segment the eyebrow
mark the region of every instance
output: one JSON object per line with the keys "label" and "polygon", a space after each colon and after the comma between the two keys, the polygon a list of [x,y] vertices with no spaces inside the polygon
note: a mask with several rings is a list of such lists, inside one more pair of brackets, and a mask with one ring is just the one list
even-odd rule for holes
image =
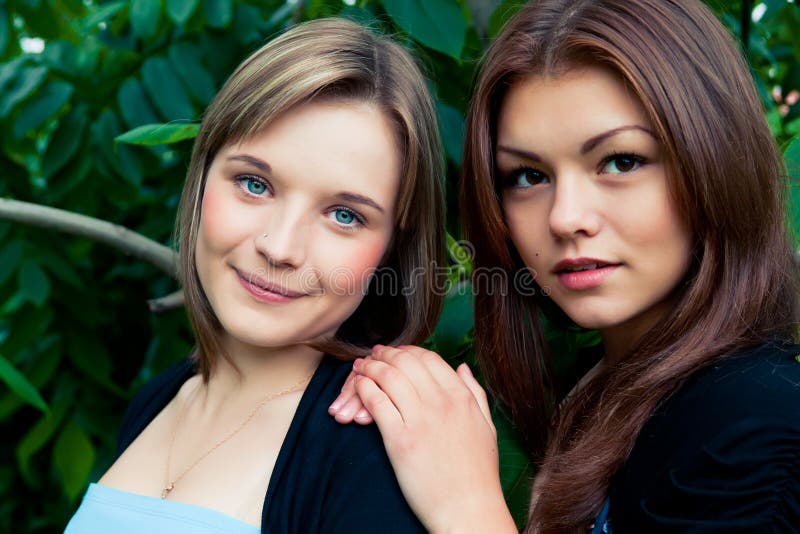
{"label": "eyebrow", "polygon": [[272,174],[272,169],[268,163],[256,157],[245,154],[239,154],[237,155],[229,156],[227,161],[240,161],[249,164],[263,172],[267,174]]}
{"label": "eyebrow", "polygon": [[[591,151],[601,143],[607,139],[625,131],[634,130],[638,130],[646,133],[657,140],[657,136],[650,130],[642,126],[636,125],[626,125],[606,131],[591,138],[584,142],[580,149],[580,153],[584,155]],[[497,150],[526,159],[533,161],[541,162],[542,158],[534,152],[520,149],[503,145],[498,145]]]}
{"label": "eyebrow", "polygon": [[[345,191],[338,193],[335,197],[343,201],[347,201],[372,207],[382,213],[386,212],[379,204],[370,198],[363,195]],[[249,164],[257,168],[267,174],[272,174],[272,169],[268,163],[256,157],[244,154],[230,156],[226,159],[230,161],[241,161]]]}
{"label": "eyebrow", "polygon": [[340,192],[335,197],[342,200],[369,206],[377,210],[381,213],[384,213],[385,211],[380,205],[373,200],[368,197],[354,193],[350,192]]}

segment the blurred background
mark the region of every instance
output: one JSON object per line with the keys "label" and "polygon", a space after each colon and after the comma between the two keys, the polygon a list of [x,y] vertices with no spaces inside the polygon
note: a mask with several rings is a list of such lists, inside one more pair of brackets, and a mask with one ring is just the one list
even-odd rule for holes
{"label": "blurred background", "polygon": [[[97,480],[114,459],[117,429],[131,394],[149,378],[190,353],[193,341],[183,309],[170,304],[178,288],[170,269],[173,221],[197,125],[207,104],[238,63],[277,32],[298,22],[326,16],[345,16],[398,39],[418,56],[434,92],[447,159],[448,224],[453,288],[440,323],[428,345],[456,363],[470,359],[471,299],[466,286],[471,267],[469,247],[459,244],[457,180],[462,155],[463,119],[477,62],[489,41],[521,2],[491,0],[0,0],[0,426],[0,532],[61,532],[89,482]],[[800,5],[794,0],[708,1],[710,5],[738,40],[750,63],[772,131],[785,154],[790,177],[800,179]],[[532,470],[508,422],[497,409],[504,491],[519,520],[523,518]],[[553,351],[564,356],[597,339],[585,334],[568,338],[551,336]],[[787,208],[792,226],[800,228],[800,205],[791,186]],[[16,201],[57,208],[66,212],[42,211]],[[570,358],[564,357],[560,372],[568,374]],[[97,219],[70,218],[69,212]]]}

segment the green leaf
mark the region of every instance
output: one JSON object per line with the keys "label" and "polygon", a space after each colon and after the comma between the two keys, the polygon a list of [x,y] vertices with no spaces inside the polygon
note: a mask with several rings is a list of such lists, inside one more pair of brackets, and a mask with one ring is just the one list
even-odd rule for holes
{"label": "green leaf", "polygon": [[187,22],[194,12],[198,5],[198,0],[166,0],[166,9],[169,16],[175,23],[182,26]]}
{"label": "green leaf", "polygon": [[4,284],[16,270],[22,258],[23,252],[23,248],[22,241],[15,240],[7,244],[0,252],[0,285]]}
{"label": "green leaf", "polygon": [[448,105],[441,102],[437,102],[436,107],[437,115],[443,144],[447,155],[453,163],[460,166],[463,158],[463,143],[465,132],[465,125],[464,118],[458,110]]}
{"label": "green leaf", "polygon": [[490,16],[488,30],[489,36],[492,38],[496,37],[506,22],[522,7],[523,3],[519,0],[504,0],[501,4],[497,6]]}
{"label": "green leaf", "polygon": [[50,286],[48,278],[39,265],[31,260],[27,259],[22,262],[19,274],[20,291],[27,300],[40,307],[47,299],[50,291]]}
{"label": "green leaf", "polygon": [[230,24],[233,16],[233,4],[232,0],[204,0],[203,5],[207,23],[211,28],[225,28]]}
{"label": "green leaf", "polygon": [[474,296],[469,283],[464,282],[455,286],[446,297],[442,314],[432,336],[437,348],[443,357],[450,358],[458,354],[463,347],[467,336],[474,325]]}
{"label": "green leaf", "polygon": [[152,124],[140,126],[134,129],[116,137],[114,141],[137,145],[152,146],[156,145],[169,144],[196,137],[200,125],[195,123],[189,124],[173,124]]}
{"label": "green leaf", "polygon": [[48,407],[44,400],[36,389],[28,380],[25,376],[21,373],[7,360],[0,355],[0,377],[9,387],[13,392],[26,402],[46,413],[48,412]]}
{"label": "green leaf", "polygon": [[511,513],[518,527],[521,528],[525,525],[534,473],[534,467],[523,446],[519,435],[508,418],[500,410],[492,409],[492,417],[497,433],[500,474],[501,483],[505,499]]}
{"label": "green leaf", "polygon": [[33,98],[27,103],[15,120],[13,132],[16,137],[20,138],[40,126],[55,115],[70,99],[74,90],[71,84],[61,81],[56,81],[47,85]]}
{"label": "green leaf", "polygon": [[128,5],[129,2],[125,0],[119,0],[121,1],[111,2],[98,7],[92,14],[85,18],[83,22],[84,32],[88,33],[88,31],[94,28],[102,22],[110,21],[113,17],[115,15]]}
{"label": "green leaf", "polygon": [[56,440],[53,452],[53,464],[60,475],[64,492],[70,501],[74,501],[87,484],[95,459],[95,450],[84,431],[73,422],[69,422],[63,429]]}
{"label": "green leaf", "polygon": [[465,40],[467,22],[456,0],[381,0],[382,4],[394,22],[414,39],[428,47],[446,54],[459,61]]}
{"label": "green leaf", "polygon": [[186,89],[178,76],[165,58],[159,57],[147,59],[142,68],[142,83],[150,97],[150,99],[166,121],[193,119],[195,113]]}
{"label": "green leaf", "polygon": [[178,74],[194,100],[204,107],[212,100],[215,94],[215,87],[214,82],[210,74],[203,66],[200,60],[200,50],[188,43],[182,42],[171,45],[168,54],[171,66]]}
{"label": "green leaf", "polygon": [[783,156],[788,175],[788,182],[789,192],[787,198],[790,226],[794,236],[800,241],[800,137],[795,137],[785,147]]}
{"label": "green leaf", "polygon": [[133,34],[141,40],[146,40],[154,37],[157,32],[159,23],[162,6],[161,0],[131,0],[130,9],[130,18]]}
{"label": "green leaf", "polygon": [[5,53],[9,40],[10,33],[9,28],[9,21],[8,14],[6,10],[4,5],[0,5],[0,57]]}
{"label": "green leaf", "polygon": [[118,94],[117,101],[122,118],[129,129],[143,124],[159,122],[159,119],[148,97],[145,93],[141,84],[138,80],[132,79],[127,79],[121,86]]}
{"label": "green leaf", "polygon": [[85,105],[80,105],[72,109],[59,123],[49,142],[42,159],[42,174],[46,177],[50,177],[63,168],[66,163],[72,158],[83,141],[83,135],[88,119],[87,109]]}
{"label": "green leaf", "polygon": [[0,118],[5,118],[16,105],[24,100],[28,97],[42,84],[46,77],[48,72],[47,67],[40,66],[24,69],[19,73],[10,87],[0,93]]}
{"label": "green leaf", "polygon": [[35,425],[33,425],[17,444],[15,452],[20,472],[29,485],[36,486],[35,476],[30,465],[32,457],[47,444],[55,433],[68,410],[70,406],[70,402],[59,402],[54,404],[52,412],[48,414],[44,414]]}

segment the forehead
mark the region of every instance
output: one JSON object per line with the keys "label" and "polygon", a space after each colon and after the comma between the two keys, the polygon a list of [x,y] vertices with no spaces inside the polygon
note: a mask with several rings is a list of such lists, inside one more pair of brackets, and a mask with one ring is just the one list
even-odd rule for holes
{"label": "forehead", "polygon": [[519,80],[510,87],[503,100],[500,110],[498,126],[498,137],[500,142],[526,143],[532,141],[564,141],[583,138],[627,124],[636,124],[650,129],[650,123],[644,108],[635,94],[616,73],[606,68],[595,66],[588,66],[569,70],[556,76],[533,75]]}

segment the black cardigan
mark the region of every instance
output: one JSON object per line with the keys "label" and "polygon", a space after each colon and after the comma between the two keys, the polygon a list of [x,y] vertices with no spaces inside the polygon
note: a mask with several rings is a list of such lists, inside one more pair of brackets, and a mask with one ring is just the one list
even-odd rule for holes
{"label": "black cardigan", "polygon": [[[327,412],[327,407],[336,397],[352,365],[325,356],[303,395],[281,448],[264,499],[261,530],[270,534],[311,533],[349,534],[379,532],[383,534],[425,532],[403,497],[376,426],[340,425]],[[183,383],[197,372],[189,359],[180,362],[149,382],[134,396],[123,420],[118,447],[119,456],[177,393]]]}
{"label": "black cardigan", "polygon": [[800,347],[769,343],[728,357],[696,374],[658,409],[642,430],[627,461],[612,479],[609,493],[611,531],[615,534],[640,533],[800,533],[800,363],[796,360]]}

